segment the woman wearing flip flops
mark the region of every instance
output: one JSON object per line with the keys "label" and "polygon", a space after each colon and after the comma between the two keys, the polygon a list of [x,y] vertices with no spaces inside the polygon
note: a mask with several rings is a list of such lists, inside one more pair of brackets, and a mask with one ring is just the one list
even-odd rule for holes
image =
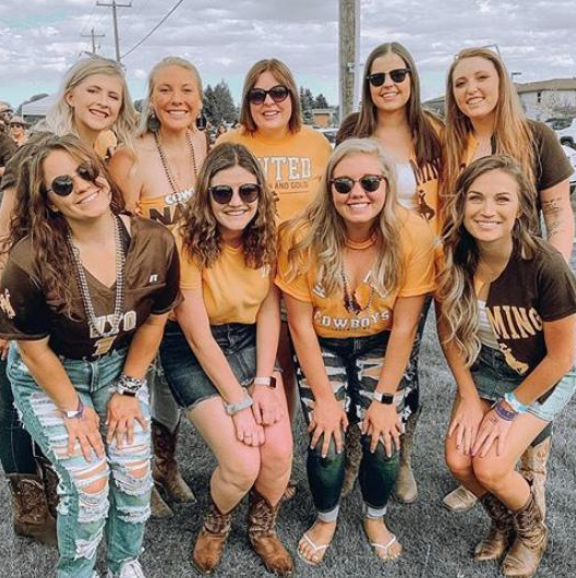
{"label": "woman wearing flip flops", "polygon": [[348,424],[361,422],[363,452],[359,477],[364,506],[363,526],[370,544],[381,559],[395,559],[403,549],[384,522],[387,502],[397,479],[406,380],[405,373],[425,296],[434,288],[433,233],[425,221],[397,203],[393,173],[380,145],[372,139],[350,139],[338,147],[332,155],[314,201],[302,215],[288,222],[281,228],[277,284],[284,293],[288,309],[288,321],[298,360],[297,374],[303,408],[311,438],[307,461],[308,478],[317,515],[316,520],[300,540],[297,552],[306,563],[317,565],[321,563],[336,530],[345,465],[343,450]]}

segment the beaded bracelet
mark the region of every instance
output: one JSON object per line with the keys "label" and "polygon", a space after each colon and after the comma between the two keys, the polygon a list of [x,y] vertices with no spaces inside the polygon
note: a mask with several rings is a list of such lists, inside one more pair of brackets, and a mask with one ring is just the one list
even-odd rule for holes
{"label": "beaded bracelet", "polygon": [[514,411],[507,410],[502,404],[502,402],[498,402],[495,406],[494,409],[497,415],[502,419],[506,421],[513,421],[519,414],[518,412]]}
{"label": "beaded bracelet", "polygon": [[145,378],[141,379],[135,378],[122,373],[116,384],[116,388],[117,392],[121,395],[136,396],[141,387],[145,386],[147,382]]}

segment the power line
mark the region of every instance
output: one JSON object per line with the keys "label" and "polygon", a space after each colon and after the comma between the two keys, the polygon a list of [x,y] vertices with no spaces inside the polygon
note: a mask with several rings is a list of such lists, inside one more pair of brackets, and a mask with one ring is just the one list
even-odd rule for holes
{"label": "power line", "polygon": [[120,57],[124,58],[131,53],[142,44],[159,28],[178,7],[182,4],[184,0],[179,0],[160,21],[151,31],[147,34],[135,45],[129,50]]}
{"label": "power line", "polygon": [[115,42],[116,56],[116,61],[120,63],[121,59],[119,45],[119,33],[118,29],[117,8],[132,8],[132,1],[128,4],[120,4],[115,1],[117,0],[112,0],[111,3],[105,3],[98,0],[97,2],[97,6],[108,7],[112,8],[114,31]]}
{"label": "power line", "polygon": [[101,38],[105,37],[105,34],[96,34],[95,31],[94,26],[91,30],[90,34],[81,34],[81,37],[84,37],[91,38],[92,48],[92,54],[96,54],[96,38]]}

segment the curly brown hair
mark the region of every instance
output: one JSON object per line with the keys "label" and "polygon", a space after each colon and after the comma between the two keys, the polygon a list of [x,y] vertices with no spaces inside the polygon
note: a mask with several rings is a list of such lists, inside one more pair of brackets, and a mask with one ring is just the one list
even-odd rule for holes
{"label": "curly brown hair", "polygon": [[64,151],[80,163],[91,166],[95,175],[104,177],[111,189],[111,209],[114,214],[119,214],[124,208],[123,198],[119,190],[112,180],[104,164],[92,149],[83,144],[77,136],[69,135],[60,137],[56,136],[44,137],[24,160],[19,167],[19,176],[14,209],[10,227],[10,247],[14,247],[19,241],[26,237],[30,238],[33,250],[40,265],[43,288],[66,314],[70,314],[72,299],[71,287],[75,284],[75,275],[67,235],[69,226],[65,217],[49,208],[44,180],[44,162],[53,151]]}
{"label": "curly brown hair", "polygon": [[267,184],[259,162],[244,145],[230,143],[224,143],[216,146],[208,155],[197,178],[195,193],[183,213],[179,228],[183,241],[183,246],[188,255],[202,267],[212,267],[221,254],[221,236],[217,221],[211,208],[209,188],[212,180],[218,172],[238,166],[253,174],[261,188],[256,214],[242,233],[242,243],[245,262],[248,267],[256,269],[265,266],[275,266],[277,233],[276,222],[276,199]]}

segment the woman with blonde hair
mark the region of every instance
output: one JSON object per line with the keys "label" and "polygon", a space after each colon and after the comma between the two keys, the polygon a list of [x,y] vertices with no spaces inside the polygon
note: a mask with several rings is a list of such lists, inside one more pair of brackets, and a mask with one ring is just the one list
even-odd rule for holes
{"label": "woman with blonde hair", "polygon": [[[148,91],[133,148],[119,148],[109,164],[111,173],[122,190],[127,208],[173,229],[194,192],[197,176],[207,154],[206,136],[195,127],[202,108],[202,83],[197,68],[187,60],[177,57],[167,57],[155,65],[148,77]],[[176,459],[176,449],[180,418],[180,412],[158,366],[152,388],[153,425],[152,429],[156,460],[154,474],[156,484],[164,489],[169,498],[180,503],[192,502],[195,498],[179,471]],[[153,494],[153,513],[157,516],[169,516],[172,512],[156,490]]]}
{"label": "woman with blonde hair", "polygon": [[465,169],[456,182],[455,194],[446,214],[444,243],[445,267],[440,277],[438,293],[440,304],[439,328],[442,346],[458,387],[446,443],[446,460],[453,475],[480,500],[491,520],[490,533],[475,547],[475,560],[498,560],[506,554],[501,568],[506,577],[533,577],[546,548],[548,532],[533,486],[516,469],[517,461],[529,446],[559,414],[573,396],[576,386],[572,380],[563,378],[574,364],[576,345],[576,281],[560,253],[549,243],[533,235],[535,188],[519,163],[509,157],[495,155],[476,160]]}
{"label": "woman with blonde hair", "polygon": [[[542,123],[526,119],[510,75],[500,57],[489,48],[468,48],[459,52],[449,69],[446,88],[446,124],[444,136],[443,179],[444,205],[448,212],[455,190],[455,184],[461,171],[474,160],[494,154],[507,155],[519,163],[525,175],[533,181],[537,193],[532,201],[536,235],[540,232],[540,217],[542,215],[548,241],[562,253],[568,262],[570,258],[574,235],[574,217],[569,195],[569,178],[573,170],[553,131]],[[550,427],[527,450],[522,459],[521,468],[527,477],[535,482],[537,499],[544,512],[545,508],[544,488],[546,476],[546,464],[551,446]],[[445,498],[445,503],[452,509],[465,509],[474,503],[473,497],[459,488]]]}
{"label": "woman with blonde hair", "polygon": [[393,170],[380,144],[371,139],[351,139],[339,145],[331,156],[316,197],[307,210],[283,226],[281,234],[277,284],[283,291],[288,309],[288,321],[298,360],[298,376],[302,405],[311,438],[307,461],[308,477],[317,514],[316,520],[300,541],[297,552],[304,561],[315,566],[321,563],[336,530],[344,471],[344,456],[342,452],[349,427],[361,429],[362,456],[359,477],[364,504],[364,530],[376,554],[385,560],[398,558],[402,548],[384,522],[387,503],[397,479],[407,381],[405,374],[426,295],[434,289],[433,233],[425,221],[397,203]]}
{"label": "woman with blonde hair", "polygon": [[[396,172],[396,188],[399,203],[424,219],[430,224],[434,232],[438,234],[440,225],[438,188],[442,150],[440,141],[441,121],[421,106],[420,81],[415,61],[404,46],[396,42],[382,44],[373,49],[366,61],[362,83],[362,106],[359,113],[353,113],[343,121],[337,136],[338,144],[348,138],[372,138],[381,144],[392,161]],[[413,471],[411,458],[416,428],[421,412],[418,364],[420,346],[431,299],[427,299],[424,307],[406,377],[407,381],[406,414],[407,424],[400,453],[400,469],[394,496],[403,503],[412,503],[417,499],[418,491]],[[358,440],[351,430],[347,438],[346,458],[347,466],[343,491],[344,495],[351,490],[356,479],[361,453]]]}
{"label": "woman with blonde hair", "polygon": [[275,535],[276,518],[291,471],[292,440],[284,390],[276,361],[280,324],[278,293],[274,285],[276,250],[275,202],[258,162],[243,145],[225,143],[216,146],[209,154],[199,175],[196,189],[178,230],[181,260],[181,288],[184,299],[175,311],[176,321],[169,321],[161,347],[161,358],[168,382],[177,401],[215,455],[218,464],[210,480],[210,504],[192,554],[192,562],[203,573],[211,573],[220,562],[235,508],[246,494],[250,492],[248,538],[269,571],[283,577],[293,573],[293,560]]}

